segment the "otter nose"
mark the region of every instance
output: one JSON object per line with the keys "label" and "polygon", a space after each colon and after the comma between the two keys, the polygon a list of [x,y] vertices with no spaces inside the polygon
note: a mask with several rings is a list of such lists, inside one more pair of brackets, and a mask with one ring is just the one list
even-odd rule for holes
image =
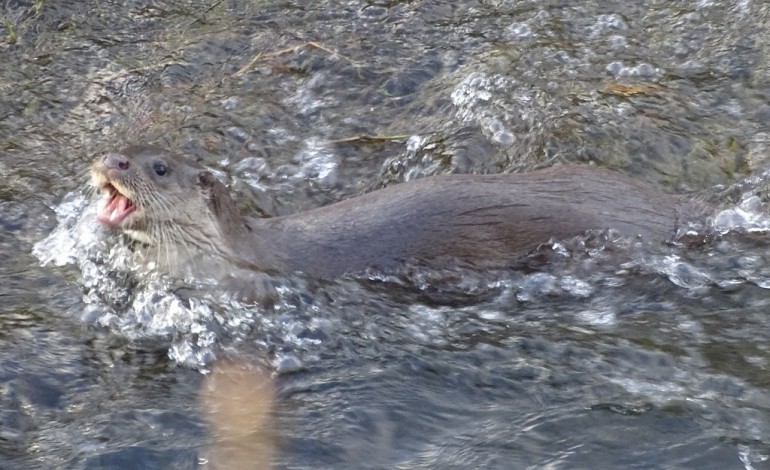
{"label": "otter nose", "polygon": [[105,166],[109,169],[127,170],[130,166],[128,158],[120,154],[112,153],[108,153],[103,158],[103,162]]}

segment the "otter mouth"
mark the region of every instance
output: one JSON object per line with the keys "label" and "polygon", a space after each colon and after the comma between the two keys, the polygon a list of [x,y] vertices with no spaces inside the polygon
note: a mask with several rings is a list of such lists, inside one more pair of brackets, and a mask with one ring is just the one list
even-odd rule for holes
{"label": "otter mouth", "polygon": [[136,210],[136,206],[134,202],[123,194],[111,183],[106,183],[100,187],[106,195],[104,204],[97,215],[97,220],[101,223],[110,227],[117,227]]}

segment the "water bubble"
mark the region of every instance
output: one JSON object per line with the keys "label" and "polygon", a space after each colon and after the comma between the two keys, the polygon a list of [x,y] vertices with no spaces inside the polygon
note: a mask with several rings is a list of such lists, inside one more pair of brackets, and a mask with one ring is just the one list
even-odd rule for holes
{"label": "water bubble", "polygon": [[506,36],[513,38],[524,38],[532,36],[532,31],[529,25],[525,23],[516,22],[510,25],[506,30]]}
{"label": "water bubble", "polygon": [[232,111],[237,106],[239,99],[235,96],[231,96],[221,101],[221,104],[223,108],[227,111]]}

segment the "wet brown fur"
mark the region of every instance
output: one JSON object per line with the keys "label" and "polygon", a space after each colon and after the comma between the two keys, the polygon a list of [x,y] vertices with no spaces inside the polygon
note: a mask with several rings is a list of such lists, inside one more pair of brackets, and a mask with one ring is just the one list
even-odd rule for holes
{"label": "wet brown fur", "polygon": [[[370,268],[389,270],[410,259],[431,263],[453,260],[479,267],[506,266],[551,238],[561,239],[579,235],[591,229],[611,228],[623,235],[650,241],[664,241],[673,237],[683,216],[700,214],[707,208],[682,196],[667,194],[613,171],[586,165],[565,165],[525,174],[436,176],[396,185],[331,205],[283,217],[260,219],[240,216],[226,188],[209,172],[184,158],[154,147],[134,146],[119,152],[132,163],[129,171],[107,170],[98,158],[91,169],[97,187],[109,180],[141,208],[123,229],[134,238],[159,247],[158,252],[172,253],[167,244],[186,251],[213,254],[234,265],[262,271],[301,271],[314,276],[333,277]],[[151,165],[160,160],[170,169],[167,176],[156,176]]]}

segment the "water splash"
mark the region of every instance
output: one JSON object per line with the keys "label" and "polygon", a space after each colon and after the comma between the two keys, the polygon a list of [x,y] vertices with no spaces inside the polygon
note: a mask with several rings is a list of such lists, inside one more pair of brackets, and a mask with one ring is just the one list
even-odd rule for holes
{"label": "water splash", "polygon": [[59,267],[71,264],[77,264],[80,255],[87,252],[99,245],[103,239],[103,230],[97,224],[88,221],[96,221],[97,209],[96,201],[90,201],[84,194],[75,192],[67,194],[55,211],[57,222],[57,228],[45,239],[37,243],[33,249],[33,254],[40,260],[42,265],[52,264]]}
{"label": "water splash", "polygon": [[105,328],[132,341],[159,340],[170,342],[169,355],[172,360],[191,367],[201,368],[212,360],[220,347],[243,339],[253,328],[257,307],[242,305],[226,295],[210,295],[215,291],[209,282],[189,278],[175,279],[153,271],[151,266],[136,262],[136,255],[122,237],[109,236],[108,231],[95,223],[97,203],[80,193],[70,193],[56,209],[58,226],[51,234],[34,246],[33,253],[43,265],[74,266],[80,269],[84,307],[73,313],[85,323]]}
{"label": "water splash", "polygon": [[766,205],[759,196],[749,194],[744,196],[737,206],[728,208],[721,211],[714,217],[713,223],[713,227],[721,236],[731,232],[756,233],[767,233],[770,229],[770,213]]}

